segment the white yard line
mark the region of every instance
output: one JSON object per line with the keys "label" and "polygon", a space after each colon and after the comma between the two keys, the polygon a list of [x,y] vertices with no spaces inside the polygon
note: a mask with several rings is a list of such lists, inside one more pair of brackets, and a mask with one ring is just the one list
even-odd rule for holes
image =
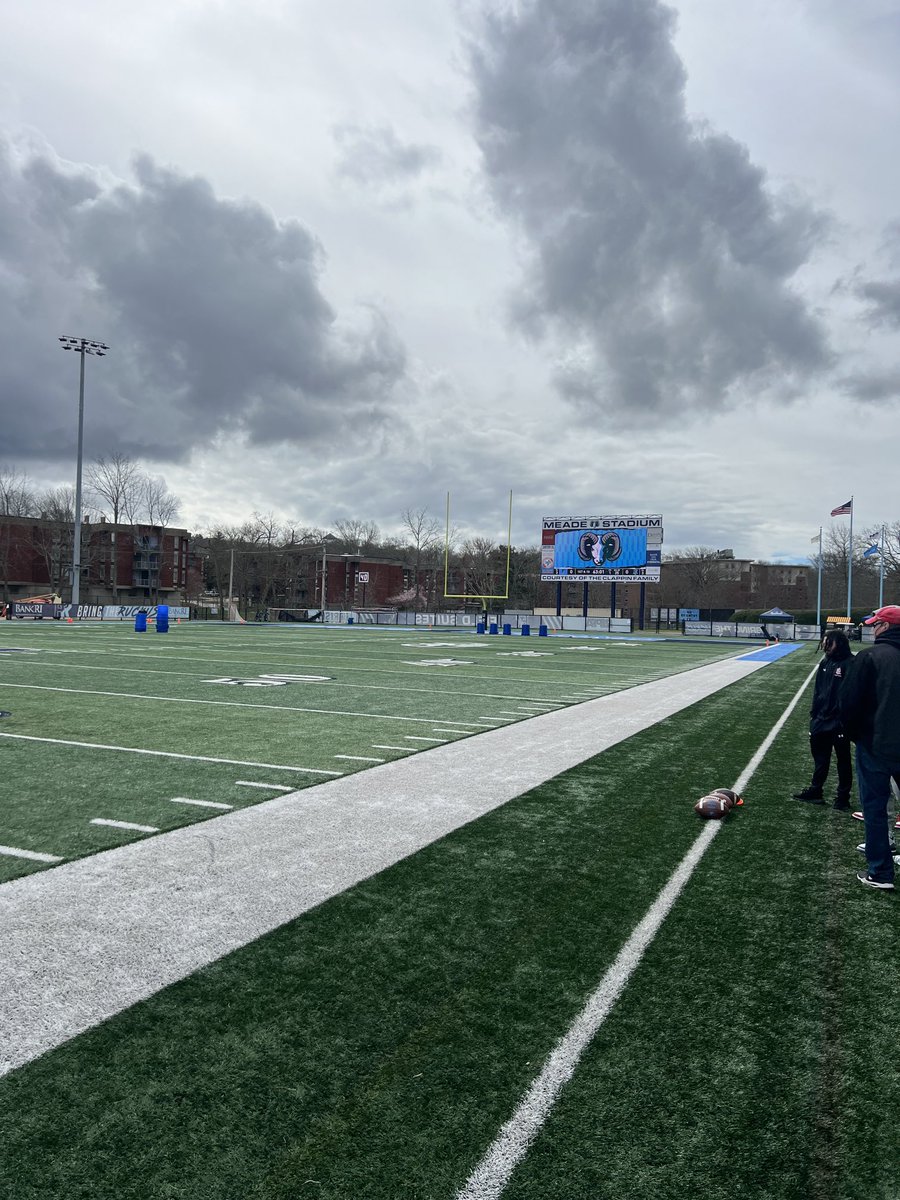
{"label": "white yard line", "polygon": [[266,789],[284,792],[290,792],[296,790],[286,785],[282,785],[250,781],[238,780],[234,782],[236,786],[243,786],[261,789]]}
{"label": "white yard line", "polygon": [[157,833],[161,830],[157,827],[112,819],[100,818],[94,818],[90,820],[90,825],[107,826],[127,830],[137,831],[149,833]]}
{"label": "white yard line", "polygon": [[411,717],[353,711],[247,702],[211,700],[81,689],[25,684],[13,684],[3,681],[0,685],[0,690],[5,687],[71,694],[89,695],[173,704],[189,704],[263,710],[270,712],[315,714],[414,723],[432,723],[436,717]]}
{"label": "white yard line", "polygon": [[336,759],[375,763],[381,763],[385,762],[384,758],[355,755],[347,755],[340,754],[332,756]]}
{"label": "white yard line", "polygon": [[418,752],[410,748],[395,760],[297,793],[289,793],[200,822],[0,884],[0,1072],[7,1072],[294,918],[565,770],[762,668],[764,664],[723,660],[579,706]]}
{"label": "white yard line", "polygon": [[405,753],[409,753],[413,752],[415,748],[381,744],[373,744],[373,748],[388,750],[401,751]]}
{"label": "white yard line", "polygon": [[[471,691],[460,691],[459,687],[450,689],[421,688],[397,685],[378,685],[360,682],[344,682],[336,678],[329,681],[329,689],[348,689],[356,691],[371,690],[420,694],[435,697],[447,696],[495,699],[505,702],[514,702],[524,698],[506,694]],[[50,668],[55,671],[61,669],[99,671],[118,674],[126,674],[131,677],[149,674],[188,679],[194,681],[208,678],[211,671],[189,671],[167,670],[132,666],[122,667],[102,666],[77,662],[59,662],[57,658],[49,661],[28,659],[28,665]],[[535,698],[537,702],[548,705],[559,706],[567,703],[556,698]],[[77,651],[54,651],[47,653],[60,654],[76,654]],[[559,681],[561,688],[568,682],[565,678]],[[259,660],[253,660],[252,665],[259,668]],[[543,680],[542,686],[550,681]],[[242,660],[246,665],[250,660]]]}
{"label": "white yard line", "polygon": [[232,810],[234,806],[223,802],[215,802],[203,800],[179,797],[170,798],[170,802],[174,803],[208,808],[226,811]]}
{"label": "white yard line", "polygon": [[326,770],[253,761],[195,755],[105,744],[92,743],[19,734],[0,733],[0,737],[39,743],[64,745],[90,749],[118,752],[195,761],[247,766],[334,777],[343,775],[340,771]]}
{"label": "white yard line", "polygon": [[404,735],[405,740],[412,740],[420,742],[428,742],[434,744],[446,744],[446,739],[422,736],[410,735]]}
{"label": "white yard line", "polygon": [[16,848],[4,846],[0,846],[0,855],[11,857],[48,863],[55,863],[63,861],[62,857],[46,853],[42,853]]}
{"label": "white yard line", "polygon": [[[588,1046],[607,1018],[675,902],[721,826],[719,821],[707,821],[694,842],[625,944],[572,1024],[546,1060],[542,1069],[514,1112],[457,1195],[456,1200],[497,1200],[504,1190],[515,1168],[527,1153]],[[742,792],[777,735],[798,703],[817,669],[817,665],[798,690],[734,785],[734,791]]]}

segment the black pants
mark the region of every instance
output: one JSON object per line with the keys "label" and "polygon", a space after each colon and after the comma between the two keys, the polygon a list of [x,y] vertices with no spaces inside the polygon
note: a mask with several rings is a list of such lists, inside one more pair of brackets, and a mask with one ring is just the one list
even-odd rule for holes
{"label": "black pants", "polygon": [[837,762],[838,781],[837,796],[840,801],[849,799],[852,783],[851,749],[849,739],[841,733],[832,731],[810,734],[810,748],[814,762],[814,770],[810,789],[821,793],[828,775],[832,750],[834,750]]}

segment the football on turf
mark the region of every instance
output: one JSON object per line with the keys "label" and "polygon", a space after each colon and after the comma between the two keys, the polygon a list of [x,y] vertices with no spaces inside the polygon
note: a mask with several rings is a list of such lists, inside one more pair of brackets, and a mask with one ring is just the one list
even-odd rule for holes
{"label": "football on turf", "polygon": [[723,788],[717,788],[710,794],[722,796],[730,802],[730,807],[735,807],[743,804],[743,798],[737,793],[731,789]]}
{"label": "football on turf", "polygon": [[694,806],[694,811],[701,817],[707,819],[721,819],[732,807],[731,802],[721,795],[717,794],[710,794],[699,799]]}

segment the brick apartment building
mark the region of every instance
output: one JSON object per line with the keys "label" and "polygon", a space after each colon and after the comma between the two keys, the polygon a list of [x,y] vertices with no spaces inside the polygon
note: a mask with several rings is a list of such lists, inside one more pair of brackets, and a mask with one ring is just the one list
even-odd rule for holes
{"label": "brick apartment building", "polygon": [[[189,557],[189,531],[149,525],[113,525],[102,518],[96,523],[83,523],[81,601],[86,604],[138,604],[148,602],[181,603],[188,583]],[[55,592],[67,600],[71,597],[72,522],[30,517],[0,516],[0,599],[3,603],[41,593]]]}

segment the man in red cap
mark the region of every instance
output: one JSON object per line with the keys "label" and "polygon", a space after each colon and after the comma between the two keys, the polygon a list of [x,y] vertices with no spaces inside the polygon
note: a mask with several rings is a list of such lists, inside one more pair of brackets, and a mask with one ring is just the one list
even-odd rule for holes
{"label": "man in red cap", "polygon": [[875,644],[856,655],[840,693],[840,708],[845,727],[856,744],[857,779],[866,832],[865,848],[868,870],[856,876],[862,884],[877,890],[894,890],[895,861],[891,852],[888,828],[888,808],[891,776],[900,773],[900,605],[888,605],[877,610],[863,622],[874,630]]}

